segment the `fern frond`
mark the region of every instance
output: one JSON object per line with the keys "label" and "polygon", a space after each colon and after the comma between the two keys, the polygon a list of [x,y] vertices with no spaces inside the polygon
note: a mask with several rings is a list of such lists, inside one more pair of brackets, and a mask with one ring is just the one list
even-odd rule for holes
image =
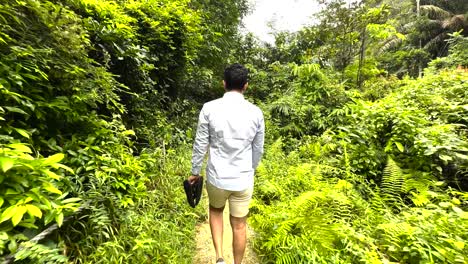
{"label": "fern frond", "polygon": [[392,37],[385,41],[385,42],[382,46],[377,53],[380,54],[381,54],[387,51],[395,48],[399,46],[403,41],[403,39],[401,38],[395,37],[397,36],[392,36]]}
{"label": "fern frond", "polygon": [[452,14],[449,12],[441,8],[434,5],[421,5],[420,8],[423,14],[424,14],[433,19],[442,19],[450,17]]}
{"label": "fern frond", "polygon": [[423,192],[429,190],[430,187],[434,185],[437,180],[433,175],[429,173],[413,172],[407,175],[404,185],[404,189],[403,187],[405,193],[409,193],[411,191]]}
{"label": "fern frond", "polygon": [[297,220],[293,219],[294,220],[289,220],[278,223],[279,227],[275,230],[275,234],[266,242],[264,243],[264,247],[269,250],[277,249],[278,247],[282,247],[286,246],[286,242],[287,238],[290,234],[293,226],[296,224]]}
{"label": "fern frond", "polygon": [[417,23],[416,21],[412,21],[408,23],[406,23],[403,25],[401,25],[398,31],[401,32],[407,33],[411,32],[412,29],[414,29]]}
{"label": "fern frond", "polygon": [[275,254],[277,257],[276,263],[279,264],[291,264],[300,263],[300,258],[299,260],[297,252],[290,250],[281,248],[276,250]]}
{"label": "fern frond", "polygon": [[442,43],[447,36],[447,34],[446,32],[442,32],[425,44],[424,47],[425,49],[430,50],[436,48],[438,44]]}
{"label": "fern frond", "polygon": [[420,207],[430,203],[430,196],[429,196],[427,191],[422,191],[424,192],[414,193],[416,192],[411,192],[412,197],[411,198],[412,202],[417,206]]}
{"label": "fern frond", "polygon": [[377,229],[381,235],[383,239],[385,244],[388,244],[398,249],[401,247],[401,242],[402,240],[405,236],[413,234],[416,228],[405,222],[388,222],[390,223],[381,224],[377,226]]}
{"label": "fern frond", "polygon": [[67,257],[61,254],[60,250],[57,248],[53,248],[40,244],[29,242],[22,243],[22,248],[16,253],[15,257],[15,261],[23,260],[27,260],[32,261],[31,263],[68,263],[69,261]]}
{"label": "fern frond", "polygon": [[394,205],[402,204],[401,194],[403,193],[403,188],[405,180],[405,176],[401,169],[394,160],[390,157],[388,157],[387,164],[383,172],[381,184],[381,189],[383,200],[388,203]]}

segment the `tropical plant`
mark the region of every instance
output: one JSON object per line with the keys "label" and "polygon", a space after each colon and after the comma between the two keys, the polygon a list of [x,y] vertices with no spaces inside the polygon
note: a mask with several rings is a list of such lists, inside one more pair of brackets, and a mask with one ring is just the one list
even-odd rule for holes
{"label": "tropical plant", "polygon": [[433,54],[440,56],[447,54],[447,46],[445,42],[449,37],[449,33],[460,31],[464,32],[468,32],[468,20],[463,11],[468,11],[468,5],[463,8],[463,4],[459,2],[460,8],[454,9],[449,6],[445,10],[443,2],[440,6],[436,5],[440,3],[421,5],[420,8],[422,14],[427,16],[428,20],[423,27],[425,34],[421,36],[423,43],[423,47],[428,50]]}

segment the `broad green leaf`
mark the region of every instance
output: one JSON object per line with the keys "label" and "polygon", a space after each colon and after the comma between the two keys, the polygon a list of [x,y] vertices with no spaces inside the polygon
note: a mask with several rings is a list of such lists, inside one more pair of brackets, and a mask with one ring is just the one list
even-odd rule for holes
{"label": "broad green leaf", "polygon": [[454,197],[453,197],[451,201],[452,203],[456,205],[460,205],[461,203],[462,202],[458,199]]}
{"label": "broad green leaf", "polygon": [[439,181],[434,184],[437,186],[442,186],[446,184],[444,181]]}
{"label": "broad green leaf", "polygon": [[25,221],[21,222],[17,225],[23,227],[30,229],[38,229],[38,226],[34,225],[35,224],[28,222],[23,222]]}
{"label": "broad green leaf", "polygon": [[52,222],[55,217],[55,212],[51,211],[49,212],[45,215],[44,222],[45,226],[46,225]]}
{"label": "broad green leaf", "polygon": [[463,250],[463,249],[465,246],[465,242],[461,241],[454,241],[453,243],[459,250]]}
{"label": "broad green leaf", "polygon": [[23,216],[26,212],[27,210],[25,206],[21,205],[20,206],[16,206],[14,215],[13,215],[11,219],[12,221],[13,226],[14,226],[18,225],[21,220],[22,220]]}
{"label": "broad green leaf", "polygon": [[61,191],[51,184],[44,184],[44,189],[45,189],[50,192],[53,193],[61,195],[62,193]]}
{"label": "broad green leaf", "polygon": [[2,213],[0,220],[0,223],[5,221],[11,218],[15,213],[15,211],[16,205],[13,205],[9,207]]}
{"label": "broad green leaf", "polygon": [[11,239],[9,244],[8,245],[8,250],[11,252],[16,252],[17,248],[17,243],[16,239]]}
{"label": "broad green leaf", "polygon": [[25,130],[23,129],[15,128],[15,132],[16,131],[21,135],[24,137],[29,139],[30,137],[29,133]]}
{"label": "broad green leaf", "polygon": [[20,113],[18,114],[29,115],[26,112],[19,108],[15,107],[13,107],[5,106],[4,108],[11,112]]}
{"label": "broad green leaf", "polygon": [[126,130],[122,132],[122,135],[135,135],[135,132],[132,130]]}
{"label": "broad green leaf", "polygon": [[447,155],[441,155],[439,156],[441,160],[446,161],[451,161],[452,159],[452,157]]}
{"label": "broad green leaf", "polygon": [[456,156],[461,159],[468,160],[468,155],[466,155],[459,153],[455,152],[455,156]]}
{"label": "broad green leaf", "polygon": [[59,213],[55,218],[56,221],[59,227],[63,224],[63,221],[64,217],[63,213]]}
{"label": "broad green leaf", "polygon": [[448,208],[448,207],[452,206],[452,204],[448,202],[440,202],[439,205],[440,206],[444,208]]}
{"label": "broad green leaf", "polygon": [[454,212],[456,212],[458,214],[463,214],[464,211],[460,208],[459,207],[453,206],[452,208]]}
{"label": "broad green leaf", "polygon": [[14,143],[12,144],[8,144],[7,147],[11,148],[24,153],[32,153],[31,149],[27,146],[25,144],[19,143]]}
{"label": "broad green leaf", "polygon": [[403,152],[404,150],[404,146],[399,142],[395,142],[395,144],[400,152]]}
{"label": "broad green leaf", "polygon": [[47,210],[49,210],[53,209],[52,204],[48,199],[44,199],[42,196],[41,199],[42,197],[41,202],[43,207],[46,207]]}
{"label": "broad green leaf", "polygon": [[58,163],[54,163],[56,164],[52,164],[51,166],[56,169],[61,168],[73,174],[75,174],[75,173],[72,168],[69,167],[65,165]]}
{"label": "broad green leaf", "polygon": [[0,165],[2,169],[3,172],[6,172],[13,167],[14,163],[14,159],[7,157],[0,157]]}
{"label": "broad green leaf", "polygon": [[428,156],[434,154],[437,150],[437,149],[433,147],[429,147],[429,148],[425,150],[424,155]]}
{"label": "broad green leaf", "polygon": [[25,204],[28,213],[33,216],[38,217],[36,218],[40,218],[42,217],[42,213],[40,209],[36,206],[31,204],[27,204],[26,206]]}
{"label": "broad green leaf", "polygon": [[63,204],[69,203],[73,203],[78,202],[83,200],[80,198],[69,198],[62,201]]}
{"label": "broad green leaf", "polygon": [[[22,154],[22,157],[20,157],[24,160],[28,160],[30,161],[35,160],[35,158],[28,154]],[[23,166],[25,166],[31,169],[32,170],[34,170],[34,166],[31,165],[25,162],[21,162],[19,163]]]}
{"label": "broad green leaf", "polygon": [[51,156],[50,156],[44,160],[44,164],[48,165],[57,163],[59,162],[65,157],[64,154],[60,153],[56,153],[58,154],[55,154]]}
{"label": "broad green leaf", "polygon": [[4,202],[4,200],[1,196],[0,199],[0,209],[3,204]]}
{"label": "broad green leaf", "polygon": [[49,177],[53,179],[58,180],[62,177],[53,172],[49,170],[43,170],[44,173]]}
{"label": "broad green leaf", "polygon": [[103,171],[107,172],[111,172],[116,173],[119,171],[115,168],[103,168],[102,167]]}
{"label": "broad green leaf", "polygon": [[8,188],[5,193],[5,195],[15,195],[20,193],[19,191],[14,189]]}
{"label": "broad green leaf", "polygon": [[390,141],[386,144],[386,145],[384,149],[385,152],[391,151],[392,149],[392,143],[394,142]]}

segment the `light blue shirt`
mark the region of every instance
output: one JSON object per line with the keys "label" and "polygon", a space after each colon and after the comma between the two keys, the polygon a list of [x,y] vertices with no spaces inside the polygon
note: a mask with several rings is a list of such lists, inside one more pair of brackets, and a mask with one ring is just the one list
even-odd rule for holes
{"label": "light blue shirt", "polygon": [[223,190],[240,191],[253,187],[254,181],[254,171],[260,161],[263,151],[265,125],[262,111],[256,106],[244,99],[243,95],[238,92],[233,91],[225,93],[223,97],[204,104],[199,116],[197,131],[193,148],[192,163],[192,175],[200,175],[204,156],[209,148],[209,157],[206,171],[207,175],[207,179],[209,183]]}

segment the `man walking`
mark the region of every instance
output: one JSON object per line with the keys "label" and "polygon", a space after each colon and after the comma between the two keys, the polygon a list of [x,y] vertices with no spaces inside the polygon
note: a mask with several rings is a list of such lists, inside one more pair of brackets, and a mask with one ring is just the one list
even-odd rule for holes
{"label": "man walking", "polygon": [[244,99],[243,94],[248,86],[248,70],[240,64],[233,64],[226,68],[224,74],[224,87],[226,92],[223,97],[204,104],[199,116],[197,131],[193,148],[192,165],[192,175],[188,179],[190,183],[198,182],[204,156],[209,148],[209,157],[206,171],[207,175],[207,189],[209,200],[209,221],[218,264],[224,264],[223,253],[223,211],[227,200],[229,201],[230,215],[230,222],[233,234],[233,246],[234,264],[241,264],[246,246],[246,220],[252,195],[254,182],[254,170],[258,165],[263,152],[264,136],[265,129],[263,115],[260,109],[256,106]]}

